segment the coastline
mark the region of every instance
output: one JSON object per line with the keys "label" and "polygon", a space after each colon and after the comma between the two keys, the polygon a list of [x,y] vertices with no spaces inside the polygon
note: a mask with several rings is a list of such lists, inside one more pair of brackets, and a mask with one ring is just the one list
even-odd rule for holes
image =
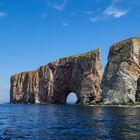
{"label": "coastline", "polygon": [[39,106],[43,106],[58,105],[62,106],[61,105],[63,106],[66,105],[74,106],[78,106],[89,107],[87,106],[92,107],[125,107],[123,108],[127,107],[125,108],[129,107],[133,107],[138,108],[140,107],[140,103],[136,104],[133,104],[129,105],[131,104],[123,105],[115,105],[111,104],[113,105],[109,104],[110,105],[104,104],[97,104],[95,105],[91,104],[93,105],[85,104],[87,105],[77,104],[72,104],[68,103],[64,104],[45,104],[47,103],[41,104],[35,104],[27,103],[29,104],[25,103],[12,103],[8,102],[10,103],[0,103],[0,105],[7,105],[5,104],[10,105],[30,105]]}

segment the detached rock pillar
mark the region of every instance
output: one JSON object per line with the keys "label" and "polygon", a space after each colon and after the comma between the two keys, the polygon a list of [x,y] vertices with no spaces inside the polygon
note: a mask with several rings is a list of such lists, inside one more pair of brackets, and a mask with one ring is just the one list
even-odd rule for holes
{"label": "detached rock pillar", "polygon": [[103,77],[102,84],[102,89],[103,93],[102,93],[104,101],[104,103],[109,104],[120,104],[135,103],[138,99],[139,101],[139,90],[140,88],[137,86],[140,86],[138,80],[140,77],[140,38],[130,38],[130,39],[122,41],[113,45],[110,49],[108,57],[108,63],[107,63]]}

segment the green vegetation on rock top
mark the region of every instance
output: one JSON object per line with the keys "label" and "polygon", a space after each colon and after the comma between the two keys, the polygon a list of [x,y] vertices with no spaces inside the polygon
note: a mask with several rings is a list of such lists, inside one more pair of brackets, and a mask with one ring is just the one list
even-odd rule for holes
{"label": "green vegetation on rock top", "polygon": [[99,51],[99,47],[98,49],[94,50],[81,54],[71,56],[62,58],[59,59],[61,60],[66,59],[67,60],[71,60],[80,58],[84,58],[89,56],[93,53],[95,53]]}
{"label": "green vegetation on rock top", "polygon": [[113,44],[114,45],[122,43],[124,43],[124,44],[129,42],[129,43],[133,41],[135,39],[136,39],[140,40],[140,37],[133,37],[126,39]]}
{"label": "green vegetation on rock top", "polygon": [[[67,57],[61,58],[58,60],[71,61],[77,61],[78,60],[83,61],[86,59],[84,58],[89,58],[93,52],[94,53],[99,52],[100,49],[99,48],[95,50],[94,50],[81,54],[71,56]],[[36,74],[41,68],[44,74],[46,71],[46,66],[49,64],[41,66],[36,70],[34,71],[27,71],[11,76],[14,77],[20,75],[24,75],[24,74],[29,76],[30,75],[38,76]],[[53,63],[52,61],[51,63]]]}

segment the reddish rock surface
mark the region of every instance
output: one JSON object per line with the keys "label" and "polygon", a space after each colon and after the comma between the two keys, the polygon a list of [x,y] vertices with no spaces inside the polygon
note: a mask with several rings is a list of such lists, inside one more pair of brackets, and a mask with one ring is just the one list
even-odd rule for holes
{"label": "reddish rock surface", "polygon": [[72,92],[76,93],[77,97],[77,103],[85,104],[89,104],[91,103],[93,104],[101,101],[101,91],[100,87],[102,76],[102,68],[100,62],[100,51],[98,48],[97,50],[93,51],[83,54],[70,57],[63,58],[56,61],[52,62],[47,65],[40,67],[38,70],[29,72],[24,72],[20,74],[15,75],[11,77],[11,81],[10,102],[13,103],[53,103],[51,104],[60,103],[66,103],[67,96]]}

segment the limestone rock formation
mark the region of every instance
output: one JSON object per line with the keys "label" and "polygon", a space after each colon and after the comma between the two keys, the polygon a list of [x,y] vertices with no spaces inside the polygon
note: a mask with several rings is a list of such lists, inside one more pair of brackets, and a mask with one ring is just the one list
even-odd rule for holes
{"label": "limestone rock formation", "polygon": [[111,48],[109,53],[107,66],[106,66],[102,82],[102,94],[104,102],[104,103],[109,104],[126,104],[131,102],[134,103],[137,101],[140,101],[140,38],[130,38],[130,39],[114,44]]}
{"label": "limestone rock formation", "polygon": [[101,101],[101,91],[100,87],[102,76],[102,68],[100,62],[100,53],[99,48],[98,50],[92,51],[85,54],[68,57],[60,59],[56,61],[52,62],[47,65],[41,67],[35,71],[28,72],[24,72],[20,74],[15,75],[11,77],[11,81],[10,102],[13,103],[66,103],[66,100],[69,93],[72,92],[76,93],[78,99],[77,102],[78,103],[86,104],[91,103],[95,103]]}

